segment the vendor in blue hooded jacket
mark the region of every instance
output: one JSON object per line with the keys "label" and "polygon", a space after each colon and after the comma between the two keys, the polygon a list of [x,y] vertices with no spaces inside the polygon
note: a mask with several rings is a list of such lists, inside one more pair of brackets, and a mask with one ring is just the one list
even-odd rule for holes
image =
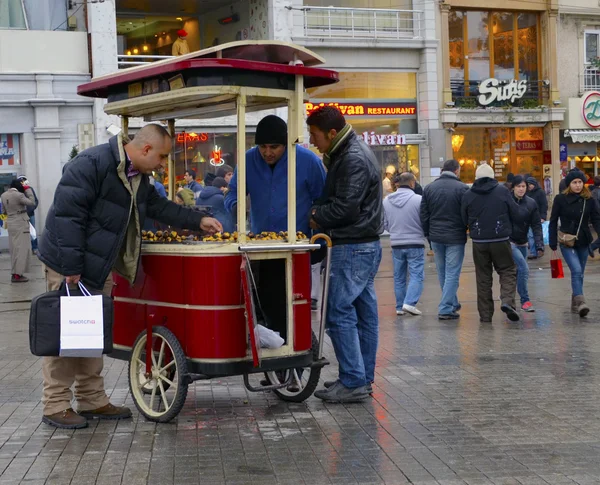
{"label": "vendor in blue hooded jacket", "polygon": [[[273,115],[268,115],[257,124],[255,139],[256,146],[246,152],[246,185],[247,193],[250,197],[250,217],[251,229],[253,233],[287,231],[288,156],[287,149],[287,125],[283,119]],[[309,223],[311,207],[323,192],[326,176],[323,164],[319,157],[304,147],[296,146],[296,230],[308,235],[310,231]],[[229,191],[225,199],[225,208],[234,215],[237,209],[237,167],[229,185]]]}

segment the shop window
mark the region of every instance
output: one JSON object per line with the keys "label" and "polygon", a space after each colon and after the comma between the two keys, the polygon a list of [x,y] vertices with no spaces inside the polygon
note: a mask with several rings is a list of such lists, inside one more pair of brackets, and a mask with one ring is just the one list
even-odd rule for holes
{"label": "shop window", "polygon": [[600,54],[599,51],[599,45],[600,31],[586,31],[585,34],[584,53],[585,59],[585,63],[588,64],[592,63],[597,60]]}
{"label": "shop window", "polygon": [[0,170],[3,171],[12,169],[17,167],[21,164],[20,157],[19,135],[15,134],[0,134]]}
{"label": "shop window", "polygon": [[514,78],[515,55],[514,54],[514,14],[506,12],[494,12],[493,17],[492,24],[494,52],[494,68],[495,78],[502,80],[509,80]]}
{"label": "shop window", "polygon": [[307,6],[330,7],[339,8],[359,8],[382,9],[389,9],[412,10],[412,0],[304,0],[304,5]]}
{"label": "shop window", "polygon": [[526,127],[524,128],[463,128],[457,129],[452,138],[454,158],[458,160],[461,166],[461,180],[470,184],[474,181],[476,169],[482,161],[489,163],[494,169],[496,180],[505,181],[508,173],[531,175],[541,182],[543,173],[543,129],[535,127]]}
{"label": "shop window", "polygon": [[[525,80],[533,83],[528,88],[528,97],[539,98],[539,88],[536,83],[539,79],[540,64],[539,59],[539,16],[535,13],[518,13],[495,11],[470,11],[451,10],[449,17],[449,60],[451,76],[451,87],[455,98],[477,95],[480,82],[489,78],[495,78],[501,80]],[[460,99],[459,105],[464,104]]]}
{"label": "shop window", "polygon": [[0,29],[27,29],[25,13],[22,0],[0,0]]}
{"label": "shop window", "polygon": [[342,99],[388,99],[392,100],[403,99],[417,99],[416,73],[380,72],[339,72],[340,81],[334,84],[307,90],[312,98],[333,100]]}

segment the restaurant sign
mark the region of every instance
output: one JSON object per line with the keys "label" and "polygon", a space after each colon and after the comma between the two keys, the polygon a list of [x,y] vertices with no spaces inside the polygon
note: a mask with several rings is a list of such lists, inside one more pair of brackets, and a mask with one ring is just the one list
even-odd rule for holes
{"label": "restaurant sign", "polygon": [[583,103],[583,116],[586,123],[590,127],[595,129],[600,127],[600,92],[590,92],[586,97]]}
{"label": "restaurant sign", "polygon": [[361,135],[366,144],[373,146],[385,146],[406,145],[406,139],[405,135],[395,134],[376,134],[372,131],[370,132],[365,132]]}
{"label": "restaurant sign", "polygon": [[325,106],[331,106],[335,107],[345,116],[416,116],[417,112],[416,103],[339,103],[335,102],[325,103],[306,103],[306,114],[309,115],[316,110]]}
{"label": "restaurant sign", "polygon": [[523,98],[527,91],[527,82],[524,80],[519,81],[515,80],[499,80],[495,78],[490,78],[481,82],[479,86],[479,95],[477,99],[479,104],[483,106],[487,106],[495,102],[501,102],[506,101],[513,103],[517,100]]}

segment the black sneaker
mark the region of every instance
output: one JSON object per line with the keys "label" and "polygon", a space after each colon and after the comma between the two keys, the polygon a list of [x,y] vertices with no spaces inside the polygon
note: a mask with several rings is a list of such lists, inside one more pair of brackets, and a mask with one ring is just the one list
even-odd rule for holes
{"label": "black sneaker", "polygon": [[453,313],[447,314],[439,314],[438,317],[439,320],[452,320],[459,319],[460,317],[460,315],[458,313],[454,312]]}
{"label": "black sneaker", "polygon": [[519,315],[514,307],[511,306],[507,304],[502,304],[501,307],[501,311],[505,313],[508,319],[514,322],[519,321],[520,319]]}

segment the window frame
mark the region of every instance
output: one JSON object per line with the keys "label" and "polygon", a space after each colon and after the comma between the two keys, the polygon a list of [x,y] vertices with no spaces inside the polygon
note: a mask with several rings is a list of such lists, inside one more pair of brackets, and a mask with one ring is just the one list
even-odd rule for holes
{"label": "window frame", "polygon": [[585,29],[583,37],[583,50],[584,62],[584,66],[589,66],[593,64],[587,61],[587,44],[586,39],[587,35],[597,35],[597,53],[600,58],[600,29]]}
{"label": "window frame", "polygon": [[24,28],[20,27],[0,27],[0,30],[29,30],[29,26],[28,21],[27,14],[24,3],[24,0],[17,0],[20,4],[23,17],[25,26]]}

